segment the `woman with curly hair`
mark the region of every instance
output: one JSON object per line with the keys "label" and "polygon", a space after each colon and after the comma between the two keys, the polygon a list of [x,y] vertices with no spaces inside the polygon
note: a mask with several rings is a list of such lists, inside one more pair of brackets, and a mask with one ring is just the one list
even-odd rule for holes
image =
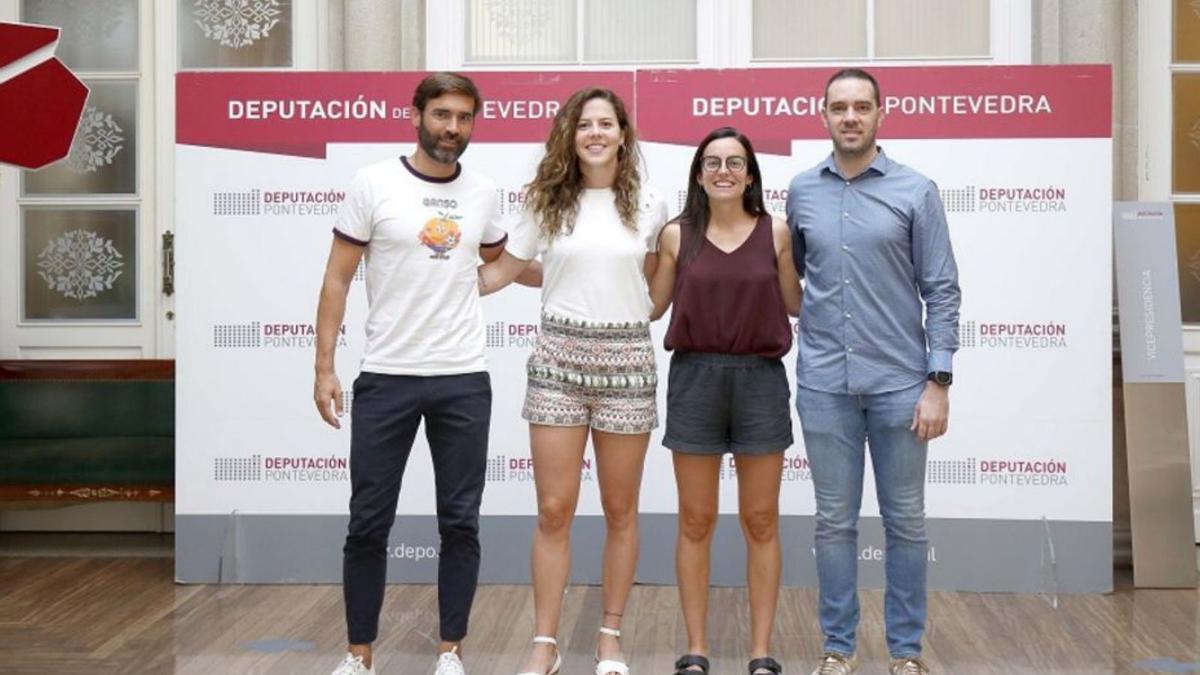
{"label": "woman with curly hair", "polygon": [[527,186],[525,215],[499,260],[480,268],[481,293],[494,292],[513,279],[540,253],[543,272],[541,329],[528,364],[528,385],[522,416],[528,421],[539,514],[531,552],[536,636],[522,675],[556,674],[562,664],[555,639],[570,571],[570,529],[580,490],[580,469],[589,435],[593,445],[606,529],[603,562],[603,612],[596,654],[596,675],[628,675],[619,642],[621,617],[634,579],[638,550],[637,504],[650,431],[657,426],[655,355],[648,330],[651,307],[648,286],[656,260],[656,238],[668,215],[662,198],[641,185],[637,140],[622,100],[610,90],[594,87],[574,93],[559,110],[534,180]]}

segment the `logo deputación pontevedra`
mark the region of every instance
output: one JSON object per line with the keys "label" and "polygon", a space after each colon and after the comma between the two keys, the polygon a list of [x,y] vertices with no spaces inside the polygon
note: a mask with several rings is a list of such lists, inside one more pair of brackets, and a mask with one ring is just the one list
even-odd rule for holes
{"label": "logo deputaci\u00f3n pontevedra", "polygon": [[347,457],[328,456],[267,456],[257,453],[244,457],[218,457],[213,460],[214,480],[225,482],[349,482],[349,461]]}
{"label": "logo deputaci\u00f3n pontevedra", "polygon": [[345,197],[345,191],[332,189],[322,190],[276,190],[256,188],[228,191],[213,191],[212,196],[212,215],[217,216],[248,216],[271,215],[330,217],[336,215]]}
{"label": "logo deputaci\u00f3n pontevedra", "polygon": [[[529,457],[512,457],[505,455],[496,455],[488,458],[485,478],[487,482],[515,482],[530,483],[534,482],[533,460]],[[581,465],[581,480],[586,482],[594,480],[593,458],[583,458]]]}
{"label": "logo deputaci\u00f3n pontevedra", "polygon": [[506,348],[510,347],[523,348],[532,348],[535,344],[539,330],[538,324],[495,321],[486,325],[486,347],[491,348]]}
{"label": "logo deputaci\u00f3n pontevedra", "polygon": [[[242,323],[225,323],[213,325],[213,348],[262,348],[309,349],[316,347],[316,334],[315,325],[310,323],[266,323],[259,321]],[[347,347],[347,329],[344,323],[339,328],[337,336],[337,347]]]}
{"label": "logo deputaci\u00f3n pontevedra", "polygon": [[1007,458],[1003,459],[986,459],[979,462],[979,482],[986,485],[1025,486],[1064,486],[1069,484],[1069,467],[1067,461],[1055,459],[1030,459]]}
{"label": "logo deputaci\u00f3n pontevedra", "polygon": [[1035,322],[984,322],[973,320],[964,320],[959,323],[959,340],[961,348],[1016,349],[1020,350],[1037,349],[1062,349],[1068,346],[1068,328],[1065,323],[1053,321]]}
{"label": "logo deputaci\u00f3n pontevedra", "polygon": [[983,459],[970,457],[963,459],[927,460],[927,483],[954,485],[993,485],[1027,487],[1068,485],[1069,480],[1069,466],[1067,461],[1058,459],[1029,459],[1025,458]]}
{"label": "logo deputaci\u00f3n pontevedra", "polygon": [[945,211],[949,213],[1064,213],[1067,209],[1067,188],[1054,185],[1032,186],[983,186],[968,185],[960,188],[943,188],[939,190]]}

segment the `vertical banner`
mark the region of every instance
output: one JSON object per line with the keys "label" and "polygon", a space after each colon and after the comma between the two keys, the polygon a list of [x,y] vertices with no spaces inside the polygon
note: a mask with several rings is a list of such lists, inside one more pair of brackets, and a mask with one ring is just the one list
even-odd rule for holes
{"label": "vertical banner", "polygon": [[[964,301],[949,435],[931,444],[927,482],[931,587],[996,591],[1103,591],[1111,588],[1111,83],[1107,66],[877,68],[886,114],[879,141],[890,157],[933,178],[942,192],[960,270]],[[178,379],[177,576],[181,581],[337,581],[348,497],[348,431],[325,428],[311,402],[315,307],[334,216],[355,168],[414,150],[415,136],[405,105],[422,73],[187,73],[177,76]],[[487,100],[462,163],[493,178],[509,215],[521,208],[521,187],[531,178],[557,108],[575,89],[597,85],[615,89],[636,118],[648,183],[665,195],[672,215],[682,208],[694,144],[716,126],[735,125],[750,137],[758,150],[768,208],[782,216],[791,177],[824,159],[832,147],[819,115],[827,69],[785,69],[473,74]],[[515,287],[485,299],[488,359],[495,394],[482,527],[485,581],[527,581],[529,547],[536,511],[526,425],[519,417],[528,355],[536,339],[540,300],[536,290]],[[437,537],[428,449],[420,434],[407,470],[390,549],[390,580],[429,581],[436,577]],[[673,584],[676,496],[669,452],[661,446],[661,428],[651,436],[640,509],[643,537],[639,581]],[[786,584],[814,584],[813,495],[805,453],[795,418],[797,444],[787,450],[781,502]],[[581,468],[582,492],[575,532],[575,581],[598,582],[603,525],[591,451]],[[744,550],[736,519],[736,463],[727,456],[721,468],[721,514],[712,574],[715,584],[743,584]],[[365,298],[360,282],[352,289],[337,355],[337,370],[348,393],[361,356]],[[860,564],[866,584],[882,584],[883,539],[871,484],[864,491]],[[660,411],[665,411],[665,378],[669,354],[659,351]],[[666,319],[651,329],[660,347]]]}
{"label": "vertical banner", "polygon": [[1179,282],[1176,259],[1176,232],[1171,203],[1118,202],[1114,206],[1114,234],[1119,306],[1135,586],[1144,587],[1196,587],[1197,577],[1193,539],[1193,504],[1186,407]]}

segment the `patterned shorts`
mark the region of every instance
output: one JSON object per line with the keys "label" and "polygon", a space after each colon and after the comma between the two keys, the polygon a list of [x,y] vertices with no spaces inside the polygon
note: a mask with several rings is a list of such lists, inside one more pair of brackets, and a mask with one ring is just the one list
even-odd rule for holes
{"label": "patterned shorts", "polygon": [[527,366],[528,382],[522,417],[533,424],[556,426],[587,426],[605,432],[628,434],[647,433],[658,426],[656,391],[657,377],[655,356],[647,322],[613,323],[593,323],[543,314],[536,344]]}

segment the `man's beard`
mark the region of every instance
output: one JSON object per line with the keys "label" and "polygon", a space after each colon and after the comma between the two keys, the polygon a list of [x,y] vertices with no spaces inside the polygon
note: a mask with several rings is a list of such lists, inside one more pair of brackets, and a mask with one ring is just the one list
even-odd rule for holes
{"label": "man's beard", "polygon": [[424,152],[437,162],[448,165],[456,162],[468,145],[469,138],[459,135],[455,138],[460,143],[456,149],[447,149],[439,145],[441,138],[429,132],[422,123],[418,127],[418,139],[420,146]]}
{"label": "man's beard", "polygon": [[853,146],[839,141],[837,136],[834,137],[834,142],[837,149],[841,154],[853,156],[865,154],[875,148],[875,134],[869,134],[864,130],[860,129],[860,143],[858,147]]}

